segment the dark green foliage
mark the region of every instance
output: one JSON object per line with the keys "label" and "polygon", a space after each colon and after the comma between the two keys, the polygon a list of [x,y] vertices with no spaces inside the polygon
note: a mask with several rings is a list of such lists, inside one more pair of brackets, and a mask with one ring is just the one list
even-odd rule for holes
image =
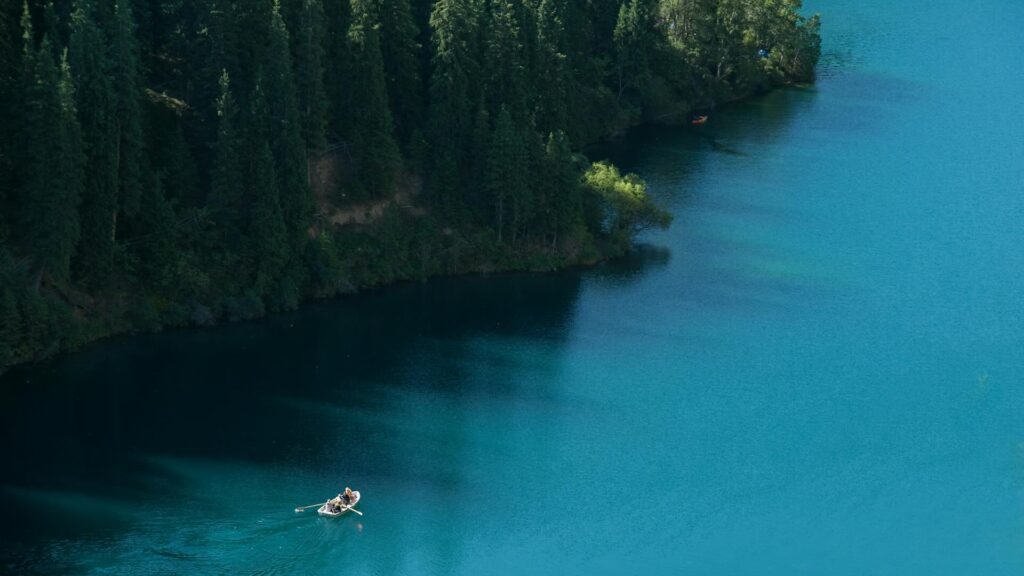
{"label": "dark green foliage", "polygon": [[537,128],[542,134],[557,131],[564,131],[567,126],[569,95],[572,86],[571,71],[569,66],[564,13],[565,0],[541,0],[538,10],[537,67],[535,86],[537,108],[536,117]]}
{"label": "dark green foliage", "polygon": [[59,282],[69,279],[71,258],[79,238],[78,208],[84,183],[82,141],[74,105],[74,91],[69,68],[65,60],[59,66],[53,59],[49,39],[44,39],[38,50],[29,56],[29,45],[25,57],[27,75],[22,81],[26,89],[25,108],[25,124],[33,128],[26,132],[24,176],[22,184],[22,235],[35,253],[38,275],[48,275]]}
{"label": "dark green foliage", "polygon": [[287,0],[281,8],[289,31],[293,75],[297,94],[298,106],[302,129],[302,137],[310,150],[321,150],[325,145],[328,105],[324,84],[325,16],[322,0]]}
{"label": "dark green foliage", "polygon": [[133,219],[141,209],[140,202],[143,174],[145,169],[142,109],[142,89],[139,71],[139,51],[135,36],[130,0],[117,0],[115,7],[115,18],[111,44],[114,83],[118,92],[117,120],[119,139],[117,146],[120,196],[118,204],[126,216]]}
{"label": "dark green foliage", "polygon": [[164,194],[164,180],[170,176],[149,172],[143,189],[141,201],[147,208],[140,213],[140,228],[146,230],[145,234],[132,241],[133,253],[137,261],[135,268],[146,284],[155,285],[165,292],[171,291],[176,281],[177,265],[178,258],[174,246],[176,222],[173,211]]}
{"label": "dark green foliage", "polygon": [[111,67],[106,55],[106,40],[95,22],[95,7],[91,1],[83,0],[72,15],[69,57],[76,95],[78,115],[81,126],[86,155],[84,187],[80,214],[81,226],[81,243],[76,262],[77,275],[93,284],[100,284],[110,279],[114,262],[114,236],[118,202],[118,162],[117,95],[110,77]]}
{"label": "dark green foliage", "polygon": [[361,79],[352,85],[348,114],[351,128],[348,136],[356,163],[357,181],[353,189],[357,198],[385,196],[390,193],[401,159],[394,137],[394,125],[388,103],[384,65],[380,48],[378,27],[373,20],[374,14],[368,9],[360,9],[356,14],[356,20],[350,28],[348,35],[348,49],[350,77]]}
{"label": "dark green foliage", "polygon": [[[276,4],[271,15],[269,39],[260,87],[266,99],[266,113],[252,115],[248,121],[253,124],[268,122],[268,136],[272,149],[281,209],[289,232],[296,237],[304,233],[310,222],[314,209],[311,195],[307,183],[307,165],[305,149],[301,133],[301,121],[290,62],[289,47],[289,35]],[[252,108],[257,110],[262,104]]]}
{"label": "dark green foliage", "polygon": [[432,72],[429,89],[430,107],[430,123],[427,136],[433,144],[430,180],[430,191],[436,204],[446,213],[456,212],[461,205],[464,184],[469,161],[467,148],[471,129],[471,119],[474,108],[471,83],[478,73],[477,48],[477,22],[470,0],[437,0],[430,19],[433,36]]}
{"label": "dark green foliage", "polygon": [[20,20],[22,5],[13,1],[7,1],[0,6],[0,214],[0,236],[8,225],[5,217],[10,211],[4,209],[5,201],[13,199],[8,197],[14,185],[14,157],[17,144],[16,139],[18,132],[18,106],[19,96],[17,88],[20,75],[20,60],[23,47],[21,40]]}
{"label": "dark green foliage", "polygon": [[212,222],[214,243],[222,243],[228,254],[237,253],[242,239],[241,209],[244,192],[244,180],[240,175],[244,174],[243,153],[243,144],[238,125],[239,120],[237,105],[233,96],[230,79],[227,71],[223,71],[220,80],[220,96],[217,101],[218,126],[217,137],[214,149],[214,162],[207,205],[209,217]]}
{"label": "dark green foliage", "polygon": [[348,82],[345,73],[345,65],[347,57],[347,32],[351,22],[351,9],[349,0],[323,0],[324,20],[325,29],[324,48],[325,91],[327,99],[327,128],[329,141],[336,142],[346,131],[345,121],[348,107]]}
{"label": "dark green foliage", "polygon": [[20,355],[20,347],[23,329],[14,289],[8,286],[0,286],[0,372]]}
{"label": "dark green foliage", "polygon": [[513,243],[520,224],[521,206],[527,202],[526,197],[529,191],[526,177],[527,157],[526,146],[521,132],[514,124],[508,109],[502,108],[498,115],[488,149],[485,179],[485,186],[493,211],[493,225],[497,232],[498,243],[504,240],[507,227],[512,229]]}
{"label": "dark green foliage", "polygon": [[489,112],[496,116],[504,106],[516,123],[521,123],[526,120],[529,109],[529,91],[527,83],[526,54],[517,9],[520,4],[517,0],[494,0],[491,5],[491,12],[486,33],[485,79],[486,83],[485,101]]}
{"label": "dark green foliage", "polygon": [[248,182],[249,193],[252,195],[249,213],[248,232],[251,256],[254,266],[255,277],[253,285],[256,293],[262,295],[274,288],[289,257],[287,234],[280,200],[276,190],[273,158],[268,145],[264,143],[252,150],[248,167],[250,178]]}
{"label": "dark green foliage", "polygon": [[786,83],[812,80],[820,53],[819,20],[800,16],[801,0],[35,0],[19,6],[16,0],[0,7],[0,366],[46,355],[113,331],[242,319],[293,308],[304,298],[330,296],[387,281],[478,270],[547,269],[621,253],[642,230],[668,224],[668,216],[651,202],[640,179],[573,153],[586,144],[645,120],[679,121],[693,110]]}
{"label": "dark green foliage", "polygon": [[615,68],[618,100],[621,100],[627,89],[641,89],[650,74],[648,61],[654,36],[650,31],[651,19],[647,9],[648,0],[629,0],[621,5],[613,35],[615,58]]}
{"label": "dark green foliage", "polygon": [[582,202],[580,184],[580,174],[567,137],[562,131],[551,134],[546,145],[544,157],[542,189],[548,195],[541,204],[545,211],[545,232],[551,235],[553,243],[573,233],[577,227],[583,224]]}
{"label": "dark green foliage", "polygon": [[367,4],[376,13],[376,20],[379,24],[379,40],[384,66],[386,85],[391,112],[397,127],[397,136],[400,142],[407,143],[412,132],[422,124],[422,116],[424,108],[422,81],[420,75],[420,46],[418,40],[419,30],[415,21],[409,0],[367,0]]}

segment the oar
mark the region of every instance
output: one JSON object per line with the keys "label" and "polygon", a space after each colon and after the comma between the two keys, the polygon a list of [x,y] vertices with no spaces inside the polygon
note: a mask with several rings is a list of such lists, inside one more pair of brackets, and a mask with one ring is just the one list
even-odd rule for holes
{"label": "oar", "polygon": [[295,508],[295,512],[302,512],[308,509],[321,506],[325,504],[323,503],[316,503],[318,504],[307,505],[309,506],[297,507]]}
{"label": "oar", "polygon": [[361,516],[363,516],[363,513],[355,509],[350,506],[345,506],[345,508]]}

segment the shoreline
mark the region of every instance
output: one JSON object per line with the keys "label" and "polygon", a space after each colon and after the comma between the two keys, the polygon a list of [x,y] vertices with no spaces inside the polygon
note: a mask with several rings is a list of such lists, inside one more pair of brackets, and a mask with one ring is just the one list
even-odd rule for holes
{"label": "shoreline", "polygon": [[[402,275],[365,282],[352,282],[332,293],[303,295],[294,308],[278,310],[255,310],[236,315],[209,316],[208,320],[188,322],[172,322],[158,319],[147,326],[122,314],[118,317],[99,317],[82,322],[86,327],[79,340],[70,345],[56,341],[44,352],[32,358],[21,359],[5,367],[0,367],[0,379],[16,369],[53,360],[65,355],[75,354],[111,338],[160,333],[166,331],[215,329],[222,326],[262,320],[270,316],[292,312],[305,305],[348,297],[409,282],[425,282],[435,278],[481,277],[499,274],[528,274],[549,273],[575,269],[589,269],[624,256],[637,246],[632,240],[624,249],[611,249],[607,246],[592,246],[597,252],[585,255],[581,249],[572,254],[562,254],[541,250],[518,254],[505,253],[502,257],[486,259],[462,269],[427,273],[421,276]],[[662,118],[685,118],[699,107],[648,120],[641,119],[581,148],[584,152],[590,148],[623,138],[632,131],[645,126],[660,125],[686,129],[690,125],[682,120],[678,122],[661,121]],[[731,106],[774,91],[813,84],[789,81],[740,95],[712,105],[713,109]],[[208,307],[195,302],[193,311],[205,318],[211,314]],[[374,229],[372,224],[364,228]]]}

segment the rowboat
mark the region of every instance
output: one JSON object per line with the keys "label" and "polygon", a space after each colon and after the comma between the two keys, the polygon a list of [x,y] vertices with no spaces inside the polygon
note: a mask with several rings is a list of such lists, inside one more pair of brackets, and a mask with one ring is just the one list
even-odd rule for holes
{"label": "rowboat", "polygon": [[691,123],[694,125],[702,125],[708,122],[708,116],[704,115],[700,116],[698,116],[692,119]]}
{"label": "rowboat", "polygon": [[[347,506],[339,496],[325,503],[318,509],[318,515],[325,517],[336,518],[344,515],[352,509],[360,500],[360,491],[352,491],[353,499]],[[333,504],[337,504],[340,508],[337,512],[333,511]]]}

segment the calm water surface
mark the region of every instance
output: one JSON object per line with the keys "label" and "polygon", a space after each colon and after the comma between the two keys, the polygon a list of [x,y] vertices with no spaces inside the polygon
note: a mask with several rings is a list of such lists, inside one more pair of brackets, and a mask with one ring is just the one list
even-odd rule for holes
{"label": "calm water surface", "polygon": [[[1024,4],[1016,0],[906,2],[815,0],[826,22],[824,62],[816,88],[785,90],[721,112],[705,128],[639,130],[608,153],[649,180],[652,190],[678,215],[672,230],[652,235],[634,256],[596,269],[549,275],[439,280],[317,305],[266,322],[108,342],[71,357],[11,374],[0,384],[0,572],[58,574],[769,574],[1018,575],[1024,573],[1024,73]],[[330,522],[291,509],[334,495],[346,483],[364,491],[363,516]]]}

